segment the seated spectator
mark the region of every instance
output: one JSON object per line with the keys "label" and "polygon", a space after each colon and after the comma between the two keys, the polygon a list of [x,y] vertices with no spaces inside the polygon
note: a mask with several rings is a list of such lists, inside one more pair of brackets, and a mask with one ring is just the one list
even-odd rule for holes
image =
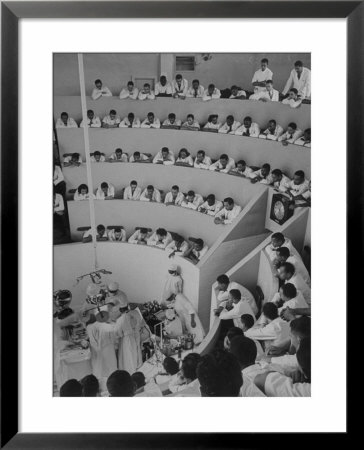
{"label": "seated spectator", "polygon": [[123,153],[122,149],[121,148],[117,148],[114,153],[113,152],[109,158],[109,162],[128,162],[128,157],[126,153]]}
{"label": "seated spectator", "polygon": [[110,183],[104,182],[102,182],[98,188],[96,192],[96,199],[99,200],[110,200],[114,199],[115,194],[115,190],[114,186]]}
{"label": "seated spectator", "polygon": [[196,372],[200,385],[201,397],[238,397],[241,388],[243,384],[243,379],[239,363],[235,356],[225,351],[215,350],[214,352],[201,357],[201,360],[197,367]]}
{"label": "seated spectator", "polygon": [[154,377],[155,381],[159,384],[163,384],[170,381],[179,371],[179,366],[177,361],[172,357],[165,357],[162,364],[163,366],[164,372],[160,372],[156,375]]}
{"label": "seated spectator", "polygon": [[158,228],[147,240],[147,245],[150,246],[154,246],[160,248],[165,249],[170,242],[172,241],[172,237],[170,233],[168,232],[163,228]]}
{"label": "seated spectator", "polygon": [[180,186],[175,185],[171,187],[171,191],[167,193],[165,197],[164,202],[166,205],[172,205],[181,206],[181,204],[184,200],[184,196],[182,192],[180,192],[179,187]]}
{"label": "seated spectator", "polygon": [[[224,339],[223,346],[226,351],[230,351],[230,346],[232,339],[233,339],[237,336],[244,336],[244,332],[241,328],[234,326],[233,326],[229,328],[226,335]],[[245,315],[252,318],[254,324],[255,321],[254,320],[251,315]]]}
{"label": "seated spectator", "polygon": [[251,117],[248,116],[243,119],[243,125],[240,127],[235,131],[235,135],[240,135],[250,137],[259,137],[260,131],[258,124],[257,124],[253,122],[252,121]]}
{"label": "seated spectator", "polygon": [[209,170],[223,173],[227,173],[234,168],[235,168],[235,162],[233,158],[228,157],[228,155],[224,154],[222,154],[219,159],[219,160],[214,163],[210,165]]}
{"label": "seated spectator", "polygon": [[133,397],[135,394],[136,387],[130,375],[127,371],[123,370],[116,370],[109,376],[106,383],[110,398],[111,397]]}
{"label": "seated spectator", "polygon": [[184,256],[189,259],[195,264],[197,264],[203,256],[207,253],[208,249],[208,246],[203,243],[205,242],[201,239],[196,239],[190,238],[191,245],[192,245],[185,254]]}
{"label": "seated spectator", "polygon": [[311,146],[311,128],[306,128],[308,129],[304,130],[303,136],[296,140],[295,143],[297,145],[308,147],[310,148]]}
{"label": "seated spectator", "polygon": [[65,212],[64,201],[62,195],[57,193],[54,190],[53,197],[53,208],[54,214],[56,214],[59,216],[63,216]]}
{"label": "seated spectator", "polygon": [[279,308],[278,311],[279,315],[281,315],[282,311],[288,308],[294,309],[303,308],[307,308],[310,306],[306,302],[301,292],[297,290],[295,286],[291,283],[286,283],[281,286],[278,293],[274,295],[271,301],[273,303]]}
{"label": "seated spectator", "polygon": [[251,175],[251,182],[254,183],[259,182],[262,184],[270,185],[273,181],[271,173],[271,169],[269,164],[267,163],[266,163],[262,165],[261,169],[254,171]]}
{"label": "seated spectator", "polygon": [[174,113],[170,113],[168,116],[168,118],[164,121],[162,126],[165,127],[180,127],[181,125],[181,120],[176,120],[176,116]]}
{"label": "seated spectator", "polygon": [[300,381],[294,380],[292,377],[283,375],[281,373],[270,370],[256,376],[254,380],[255,385],[268,397],[311,397],[311,338],[304,338],[301,343],[297,353],[298,368],[302,376]]}
{"label": "seated spectator", "polygon": [[283,145],[288,145],[288,143],[294,144],[297,139],[302,136],[303,132],[297,127],[296,123],[292,122],[288,125],[286,132],[278,138],[278,141],[282,142]]}
{"label": "seated spectator", "polygon": [[255,300],[251,293],[245,287],[240,284],[236,282],[230,281],[229,277],[225,274],[223,274],[218,276],[216,280],[218,285],[214,288],[218,307],[219,306],[228,300],[228,296],[229,292],[233,289],[237,289],[241,292],[242,296],[249,304],[254,313],[257,314],[258,310],[256,306]]}
{"label": "seated spectator", "polygon": [[267,58],[263,58],[261,61],[261,68],[257,70],[254,74],[252,81],[253,86],[260,88],[257,90],[262,91],[266,88],[266,84],[268,81],[273,79],[273,73],[268,67],[268,63],[269,63]]}
{"label": "seated spectator", "polygon": [[108,240],[114,242],[126,242],[126,233],[124,229],[120,227],[116,227],[108,231]]}
{"label": "seated spectator", "polygon": [[131,157],[130,155],[129,162],[132,163],[151,163],[151,157],[150,157],[143,153],[140,153],[139,151],[135,151]]}
{"label": "seated spectator", "polygon": [[211,161],[210,157],[206,156],[205,151],[203,150],[199,150],[197,153],[194,163],[194,167],[196,168],[203,169],[209,169],[210,165],[211,165]]}
{"label": "seated spectator", "polygon": [[[242,331],[244,336],[244,333],[255,325],[255,317],[250,314],[243,314],[240,319],[241,325],[240,323],[240,328],[235,327],[233,328]],[[255,343],[257,350],[257,358],[255,359],[260,360],[263,356],[265,356],[263,349],[259,341],[255,340],[253,340]],[[231,343],[231,339],[236,336],[231,336],[233,337],[229,338]],[[230,329],[227,333],[229,334]]]}
{"label": "seated spectator", "polygon": [[249,95],[249,100],[259,101],[258,100],[260,99],[260,95],[263,89],[264,88],[254,87],[254,93]]}
{"label": "seated spectator", "polygon": [[[106,229],[104,225],[100,224],[99,224],[96,229],[96,240],[99,241],[106,241],[107,239]],[[83,235],[83,240],[82,238],[83,243],[91,242],[92,240],[92,230],[90,227],[90,229],[86,231]]]}
{"label": "seated spectator", "polygon": [[62,197],[65,197],[66,189],[66,185],[63,173],[61,167],[59,163],[54,162],[53,167],[53,183],[55,191],[56,192],[62,195]]}
{"label": "seated spectator", "polygon": [[240,214],[241,210],[241,206],[236,205],[234,204],[234,200],[230,197],[224,199],[223,206],[225,207],[215,214],[215,218],[214,220],[215,224],[231,224],[236,217]]}
{"label": "seated spectator", "polygon": [[98,163],[105,162],[106,160],[104,154],[103,155],[100,151],[96,151],[92,154],[94,155],[91,155],[90,160],[92,163]]}
{"label": "seated spectator", "polygon": [[128,186],[124,189],[123,198],[125,200],[140,200],[141,194],[141,188],[137,185],[137,181],[136,180],[132,180],[129,186]]}
{"label": "seated spectator", "polygon": [[149,83],[145,83],[143,89],[139,91],[138,98],[140,100],[153,100],[155,99],[155,95],[154,93],[151,89],[151,87]]}
{"label": "seated spectator", "polygon": [[267,128],[259,135],[259,138],[277,141],[279,137],[283,134],[284,130],[283,129],[280,125],[277,125],[276,121],[273,119],[271,119],[268,124]]}
{"label": "seated spectator", "polygon": [[299,253],[298,252],[294,247],[290,239],[286,237],[281,233],[280,232],[276,232],[271,235],[271,243],[266,246],[265,250],[269,257],[272,261],[276,260],[277,256],[277,250],[282,247],[287,247],[289,250],[291,255],[294,255],[300,259]]}
{"label": "seated spectator", "polygon": [[174,239],[167,245],[165,249],[168,254],[169,258],[171,258],[175,256],[175,255],[179,256],[184,257],[189,248],[189,246],[187,242],[182,236],[178,235],[176,235]]}
{"label": "seated spectator", "polygon": [[[277,270],[279,279],[283,281],[285,284],[290,283],[294,285],[299,292],[300,290],[304,298],[310,309],[311,305],[311,289],[308,285],[303,279],[301,275],[297,272],[293,264],[287,262],[283,262]],[[310,311],[308,310],[304,312],[301,312],[301,314],[306,315],[310,315]]]}
{"label": "seated spectator", "polygon": [[215,315],[219,317],[222,320],[227,320],[232,319],[236,327],[240,327],[241,323],[240,319],[243,314],[249,314],[254,317],[254,313],[248,301],[244,298],[242,298],[242,295],[239,289],[231,289],[228,293],[228,298],[226,302],[222,302],[219,306],[215,311]]}
{"label": "seated spectator", "polygon": [[172,97],[172,86],[167,81],[167,80],[166,76],[162,75],[159,80],[160,81],[156,83],[155,90],[155,96],[158,97]]}
{"label": "seated spectator", "polygon": [[119,127],[122,128],[140,128],[141,125],[140,120],[138,117],[135,117],[134,113],[129,113],[128,116],[123,119],[124,120],[120,122]]}
{"label": "seated spectator", "polygon": [[141,201],[154,202],[160,203],[161,201],[161,196],[160,192],[156,189],[155,189],[153,185],[148,185],[147,188],[145,188],[141,195],[140,199]]}
{"label": "seated spectator", "polygon": [[302,260],[299,256],[291,255],[290,248],[282,246],[277,248],[275,254],[276,252],[276,257],[273,261],[273,266],[274,264],[275,269],[278,269],[282,263],[287,262],[291,263],[294,267],[296,272],[300,274],[306,284],[310,286],[311,282],[309,273],[304,264]]}
{"label": "seated spectator", "polygon": [[235,134],[236,130],[237,130],[241,127],[241,123],[237,121],[235,121],[234,116],[230,115],[228,116],[227,116],[225,124],[220,127],[218,131],[219,133],[230,134]]}
{"label": "seated spectator", "polygon": [[256,364],[257,356],[257,347],[255,341],[245,336],[236,336],[231,339],[229,351],[236,357],[239,362],[242,373],[243,383],[240,392],[240,396],[245,397],[264,397],[265,395],[255,386],[254,382],[255,376],[264,372],[264,371],[259,364]]}
{"label": "seated spectator", "polygon": [[109,114],[104,117],[102,121],[102,127],[105,128],[118,128],[121,121],[119,115],[117,115],[116,111],[112,109]]}
{"label": "seated spectator", "polygon": [[220,126],[221,128],[221,124],[222,123],[218,122],[218,115],[214,114],[210,115],[209,114],[208,121],[204,126],[203,129],[215,130],[219,130]]}
{"label": "seated spectator", "polygon": [[60,118],[57,119],[56,124],[56,128],[78,128],[78,126],[74,119],[69,117],[68,113],[66,112],[62,112]]}
{"label": "seated spectator", "polygon": [[121,100],[122,99],[131,99],[135,100],[138,98],[138,94],[139,94],[138,88],[135,87],[133,81],[129,81],[127,84],[127,87],[122,89],[119,96]]}
{"label": "seated spectator", "polygon": [[190,154],[187,149],[183,148],[179,151],[178,157],[175,164],[177,165],[181,165],[189,167],[193,167],[193,160]]}
{"label": "seated spectator", "polygon": [[82,396],[85,397],[96,397],[100,396],[100,391],[99,382],[97,378],[92,374],[91,374],[84,377],[80,380],[80,383],[82,387]]}
{"label": "seated spectator", "polygon": [[80,166],[78,165],[82,164],[82,158],[80,154],[78,153],[74,153],[70,155],[65,157],[64,158],[63,166],[65,167],[72,166]]}
{"label": "seated spectator", "polygon": [[221,94],[220,90],[216,88],[214,84],[210,84],[207,89],[205,89],[202,99],[204,101],[208,101],[214,99],[219,99],[221,95]]}
{"label": "seated spectator", "polygon": [[188,87],[188,82],[185,78],[184,80],[181,74],[177,74],[175,78],[172,83],[172,88],[173,98],[184,99],[186,98]]}
{"label": "seated spectator", "polygon": [[299,98],[297,89],[293,88],[291,88],[289,92],[289,93],[288,97],[282,100],[282,104],[288,105],[292,108],[296,108],[300,106],[302,102],[302,99]]}
{"label": "seated spectator", "polygon": [[171,392],[178,393],[182,393],[182,396],[200,396],[199,387],[199,383],[197,379],[196,369],[202,357],[197,353],[189,353],[183,360],[181,365],[181,369],[178,374],[176,378],[169,383],[169,388]]}
{"label": "seated spectator", "polygon": [[[256,94],[254,99],[257,100],[264,102],[271,102],[269,101],[278,102],[279,100],[279,92],[273,88],[273,81],[271,80],[267,80],[266,85],[266,89],[261,91]],[[252,96],[248,99],[253,99]]]}
{"label": "seated spectator", "polygon": [[199,194],[195,194],[194,190],[189,190],[184,200],[182,201],[181,206],[187,208],[195,210],[197,210],[199,206],[203,203],[203,197]]}
{"label": "seated spectator", "polygon": [[303,99],[311,99],[311,71],[307,68],[303,67],[303,63],[300,61],[296,61],[294,65],[294,69],[291,71],[290,76],[282,92],[283,95],[286,95],[290,88],[292,87],[296,89],[300,98]]}
{"label": "seated spectator", "polygon": [[61,386],[60,391],[60,397],[82,397],[83,394],[82,387],[81,383],[75,379],[69,379]]}
{"label": "seated spectator", "polygon": [[142,122],[141,127],[142,128],[150,128],[159,129],[160,127],[160,123],[159,119],[155,117],[153,112],[149,112],[146,119]]}
{"label": "seated spectator", "polygon": [[186,95],[189,98],[202,98],[204,93],[204,88],[201,84],[200,86],[199,80],[196,79],[192,81],[192,84],[190,88],[188,88]]}
{"label": "seated spectator", "polygon": [[147,228],[141,228],[137,230],[133,233],[133,234],[128,240],[129,243],[134,244],[143,245],[147,245],[147,241],[149,237],[150,237],[152,233],[147,230]]}
{"label": "seated spectator", "polygon": [[245,332],[245,336],[264,342],[265,351],[268,355],[270,346],[278,346],[289,338],[290,328],[288,323],[278,316],[278,308],[273,302],[268,302],[263,305],[262,314],[265,325],[251,328]]}
{"label": "seated spectator", "polygon": [[247,96],[245,91],[235,85],[234,84],[231,88],[231,94],[229,98],[232,99],[246,99]]}
{"label": "seated spectator", "polygon": [[141,372],[135,372],[135,373],[131,375],[131,377],[135,385],[136,389],[135,393],[136,395],[144,391],[144,387],[146,384],[145,375]]}
{"label": "seated spectator", "polygon": [[153,378],[146,383],[145,376],[142,372],[135,372],[131,377],[136,386],[136,390],[135,397],[161,397],[162,393],[159,387],[155,382]]}
{"label": "seated spectator", "polygon": [[296,171],[288,189],[288,193],[295,204],[295,206],[299,206],[306,203],[311,196],[311,190],[310,183],[306,178],[305,180],[305,175],[304,171],[300,170]]}
{"label": "seated spectator", "polygon": [[245,161],[243,160],[241,160],[236,163],[236,168],[231,169],[229,172],[229,174],[231,174],[244,177],[250,177],[253,172],[253,171],[251,168],[247,166]]}
{"label": "seated spectator", "polygon": [[206,201],[201,204],[198,209],[199,212],[213,216],[215,216],[217,212],[221,210],[223,207],[223,203],[220,201],[216,200],[215,195],[213,194],[209,194],[206,199]]}
{"label": "seated spectator", "polygon": [[190,129],[195,130],[195,129],[199,130],[200,128],[198,121],[196,121],[193,114],[188,114],[187,116],[187,120],[182,124],[181,129]]}
{"label": "seated spectator", "polygon": [[[74,195],[74,200],[77,201],[88,200],[90,196],[88,187],[86,184],[82,184],[80,185],[79,185]],[[94,194],[90,194],[94,197],[92,198],[95,198]]]}
{"label": "seated spectator", "polygon": [[175,157],[172,151],[170,151],[167,147],[163,147],[155,156],[153,159],[153,163],[155,164],[174,165],[175,161]]}
{"label": "seated spectator", "polygon": [[[101,127],[101,122],[99,117],[95,116],[94,111],[90,109],[90,110],[87,111],[87,120],[86,118],[87,127],[93,128],[97,128]],[[84,127],[85,126],[85,122],[86,121],[82,120],[80,126],[80,127]]]}
{"label": "seated spectator", "polygon": [[103,86],[102,81],[99,79],[98,79],[94,81],[95,87],[92,92],[91,96],[92,100],[96,100],[102,97],[112,97],[112,94],[110,90],[107,86]]}
{"label": "seated spectator", "polygon": [[275,169],[271,172],[273,183],[273,188],[281,192],[287,192],[291,185],[291,180],[285,175],[283,173],[280,169]]}

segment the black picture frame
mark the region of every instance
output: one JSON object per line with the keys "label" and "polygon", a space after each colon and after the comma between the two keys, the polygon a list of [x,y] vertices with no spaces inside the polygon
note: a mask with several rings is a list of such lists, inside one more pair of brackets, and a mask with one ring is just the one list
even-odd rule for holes
{"label": "black picture frame", "polygon": [[[24,2],[1,2],[1,171],[1,315],[1,448],[12,449],[69,449],[172,448],[259,448],[268,438],[267,434],[246,434],[242,440],[239,434],[210,433],[186,434],[143,433],[137,434],[121,433],[115,434],[89,433],[76,434],[18,433],[18,326],[15,320],[9,321],[9,317],[16,318],[18,314],[18,243],[16,239],[9,240],[9,230],[12,237],[17,236],[18,230],[18,65],[18,19],[30,18],[240,18],[347,18],[347,67],[348,73],[347,100],[347,170],[350,175],[347,193],[347,224],[348,248],[362,249],[363,221],[363,184],[362,180],[364,137],[364,1],[242,1],[146,2],[142,1],[108,2],[97,1],[89,2]],[[347,285],[354,286],[363,274],[363,263],[355,264],[355,259],[349,257],[347,265],[348,276]],[[335,443],[340,444],[347,434],[335,435]],[[300,438],[300,446],[308,443],[309,434]],[[271,446],[273,441],[283,438],[278,434],[269,436]],[[340,214],[344,213],[344,207],[340,204]]]}

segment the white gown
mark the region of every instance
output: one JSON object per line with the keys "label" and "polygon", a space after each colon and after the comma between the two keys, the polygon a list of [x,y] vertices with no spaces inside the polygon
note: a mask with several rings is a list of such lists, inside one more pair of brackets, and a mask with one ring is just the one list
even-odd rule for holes
{"label": "white gown", "polygon": [[135,309],[122,314],[117,320],[115,327],[116,333],[119,338],[118,363],[118,370],[126,370],[131,376],[142,364],[141,339],[140,331],[143,323],[139,313]]}
{"label": "white gown", "polygon": [[178,275],[173,275],[169,274],[166,279],[166,281],[163,289],[162,298],[162,302],[165,302],[167,298],[168,298],[173,294],[177,294],[177,293],[182,291],[182,287],[183,283],[182,278]]}
{"label": "white gown", "polygon": [[[194,308],[191,303],[188,299],[184,294],[177,294],[173,303],[176,313],[181,320],[184,333],[190,333],[195,335],[194,340],[195,344],[200,344],[205,336],[205,333],[200,320]],[[196,328],[192,328],[191,323],[191,314],[194,314],[194,319],[196,324]]]}
{"label": "white gown", "polygon": [[96,322],[87,326],[87,331],[90,341],[92,373],[99,379],[107,377],[117,369],[117,360],[115,350],[115,339],[116,337],[113,324]]}

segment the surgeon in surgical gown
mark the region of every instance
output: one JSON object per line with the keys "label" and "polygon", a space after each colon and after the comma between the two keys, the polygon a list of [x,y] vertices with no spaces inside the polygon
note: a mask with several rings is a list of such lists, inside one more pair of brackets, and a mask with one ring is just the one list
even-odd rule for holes
{"label": "surgeon in surgical gown", "polygon": [[171,263],[168,268],[168,275],[165,282],[162,294],[162,305],[174,294],[182,293],[183,281],[181,277],[178,273],[178,267],[176,263]]}

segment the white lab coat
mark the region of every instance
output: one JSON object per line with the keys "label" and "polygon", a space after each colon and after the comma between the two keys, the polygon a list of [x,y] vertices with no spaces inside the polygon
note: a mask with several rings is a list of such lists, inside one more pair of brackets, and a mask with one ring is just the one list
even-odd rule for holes
{"label": "white lab coat", "polygon": [[181,204],[184,200],[184,196],[182,192],[178,192],[176,197],[174,200],[172,193],[173,192],[168,192],[165,197],[164,203],[173,203],[176,205],[180,206]]}
{"label": "white lab coat", "polygon": [[243,124],[241,127],[240,127],[235,131],[235,135],[242,135],[248,131],[249,131],[249,136],[252,137],[258,137],[260,133],[260,129],[257,123],[252,122],[248,130]]}
{"label": "white lab coat", "polygon": [[311,97],[311,72],[308,68],[304,67],[299,79],[298,75],[295,69],[292,70],[285,86],[282,92],[283,95],[287,95],[286,94],[292,86],[298,91],[298,95],[300,95],[302,99],[308,98],[309,100]]}
{"label": "white lab coat", "polygon": [[126,370],[129,374],[133,374],[142,364],[141,339],[140,331],[143,325],[143,321],[139,312],[135,310],[131,310],[121,315],[117,320],[115,326],[116,335],[119,337],[118,362],[118,370]]}
{"label": "white lab coat", "polygon": [[96,100],[101,97],[112,97],[112,94],[110,90],[107,86],[102,86],[100,90],[99,88],[95,87],[92,92],[91,97],[94,100]]}
{"label": "white lab coat", "polygon": [[197,157],[195,158],[194,165],[195,168],[205,169],[209,169],[209,168],[211,164],[211,158],[207,156],[206,155],[202,161],[203,162],[198,162]]}
{"label": "white lab coat", "polygon": [[[158,203],[162,202],[161,201],[161,196],[160,192],[156,189],[154,189],[153,192],[152,196],[152,200]],[[148,190],[149,189],[145,188],[140,197],[140,201],[143,201],[150,202],[150,198],[148,196]]]}
{"label": "white lab coat", "polygon": [[258,311],[255,300],[253,296],[248,289],[241,285],[241,284],[231,281],[233,282],[230,282],[226,290],[227,291],[220,291],[217,295],[217,306],[220,306],[221,302],[228,300],[228,294],[230,290],[234,289],[238,289],[241,293],[241,297],[247,301],[254,313],[256,315]]}
{"label": "white lab coat", "polygon": [[124,191],[124,192],[123,196],[124,200],[140,200],[141,192],[142,194],[141,188],[137,186],[134,191],[133,193],[132,190],[130,186],[127,186]]}
{"label": "white lab coat", "polygon": [[162,295],[162,302],[165,302],[167,298],[168,298],[173,294],[177,294],[182,292],[183,282],[183,281],[180,275],[174,275],[168,274],[163,288]]}
{"label": "white lab coat", "polygon": [[249,366],[242,370],[243,384],[240,390],[239,396],[244,397],[267,397],[263,393],[254,383],[254,379],[256,375],[266,372],[259,364],[254,364]]}
{"label": "white lab coat", "polygon": [[164,165],[173,165],[175,162],[175,157],[172,151],[169,151],[167,158],[169,159],[164,160],[162,155],[162,151],[159,151],[155,156],[153,159],[153,163],[155,164],[159,162],[163,162]]}
{"label": "white lab coat", "polygon": [[254,339],[259,340],[263,340],[265,343],[265,349],[269,348],[272,346],[279,346],[286,342],[289,338],[290,334],[290,328],[289,323],[278,317],[270,322],[265,326],[258,328],[251,328],[245,332],[245,336]]}
{"label": "white lab coat", "polygon": [[240,319],[242,315],[247,314],[251,315],[255,319],[255,315],[251,307],[248,302],[243,298],[237,303],[233,303],[231,310],[223,309],[219,316],[221,320],[225,320],[232,319],[236,327],[242,328],[242,324]]}
{"label": "white lab coat", "polygon": [[119,97],[121,99],[127,99],[129,98],[135,100],[137,99],[139,92],[138,88],[134,87],[133,87],[132,91],[128,91],[130,90],[126,87],[121,90]]}
{"label": "white lab coat", "polygon": [[231,126],[231,130],[230,127],[226,122],[220,127],[218,131],[219,133],[228,134],[235,134],[235,131],[241,127],[241,123],[235,120]]}
{"label": "white lab coat", "polygon": [[132,129],[133,128],[140,128],[141,124],[140,120],[138,117],[134,117],[134,119],[132,123],[129,121],[128,117],[126,117],[120,122],[119,127],[120,128],[129,128],[131,124]]}
{"label": "white lab coat", "polygon": [[231,224],[235,218],[239,215],[242,209],[240,205],[234,205],[232,210],[228,210],[225,208],[221,209],[220,211],[216,213],[215,217],[218,218],[222,218],[224,224]]}
{"label": "white lab coat", "polygon": [[90,341],[92,373],[99,379],[102,378],[107,377],[117,369],[117,361],[115,351],[115,341],[116,337],[114,327],[112,324],[96,322],[87,326],[87,332]]}
{"label": "white lab coat", "polygon": [[203,212],[200,210],[204,209],[206,211],[202,213],[205,213],[211,216],[215,216],[217,212],[221,210],[223,208],[223,204],[221,201],[215,200],[215,202],[213,205],[209,205],[207,201],[205,201],[200,207],[199,205],[198,211]]}
{"label": "white lab coat", "polygon": [[187,197],[181,202],[181,206],[185,208],[196,210],[197,210],[199,206],[203,203],[203,197],[199,194],[195,194],[194,198],[192,202],[187,201]]}
{"label": "white lab coat", "polygon": [[[293,245],[290,239],[286,237],[284,242],[281,247],[288,247],[287,248],[290,250],[290,254],[296,256],[297,258],[298,259],[302,259],[301,258],[298,252]],[[276,251],[279,247],[273,247],[272,244],[268,244],[265,248],[265,250],[269,257],[272,261],[276,259]]]}
{"label": "white lab coat", "polygon": [[152,246],[154,246],[160,248],[165,249],[167,245],[171,242],[172,242],[172,237],[170,233],[168,231],[167,234],[165,237],[164,236],[161,242],[158,240],[158,236],[156,232],[155,232],[148,238],[147,243],[147,245]]}
{"label": "white lab coat", "polygon": [[57,119],[56,126],[56,128],[78,128],[78,126],[74,119],[70,117],[69,117],[67,121],[67,125],[66,123],[65,125],[61,118]]}
{"label": "white lab coat", "polygon": [[[200,344],[205,336],[205,333],[201,322],[194,308],[191,303],[185,295],[181,293],[176,295],[175,299],[172,303],[175,310],[182,323],[184,333],[190,333],[194,335],[194,340],[195,344]],[[194,314],[194,318],[196,325],[195,329],[191,325],[191,314]]]}
{"label": "white lab coat", "polygon": [[265,388],[266,396],[271,397],[311,397],[311,383],[293,383],[292,379],[277,372],[273,372],[268,375],[265,382]]}
{"label": "white lab coat", "polygon": [[[95,116],[91,119],[87,117],[86,124],[87,122],[87,127],[96,128],[102,127],[101,126],[101,121],[99,117]],[[84,127],[85,125],[84,119],[83,121],[82,119],[80,126],[80,127]]]}
{"label": "white lab coat", "polygon": [[233,158],[229,157],[228,162],[225,168],[224,169],[220,161],[221,160],[218,160],[214,163],[210,165],[209,170],[214,171],[217,169],[220,169],[220,172],[223,173],[227,173],[234,168],[235,168],[235,162]]}

